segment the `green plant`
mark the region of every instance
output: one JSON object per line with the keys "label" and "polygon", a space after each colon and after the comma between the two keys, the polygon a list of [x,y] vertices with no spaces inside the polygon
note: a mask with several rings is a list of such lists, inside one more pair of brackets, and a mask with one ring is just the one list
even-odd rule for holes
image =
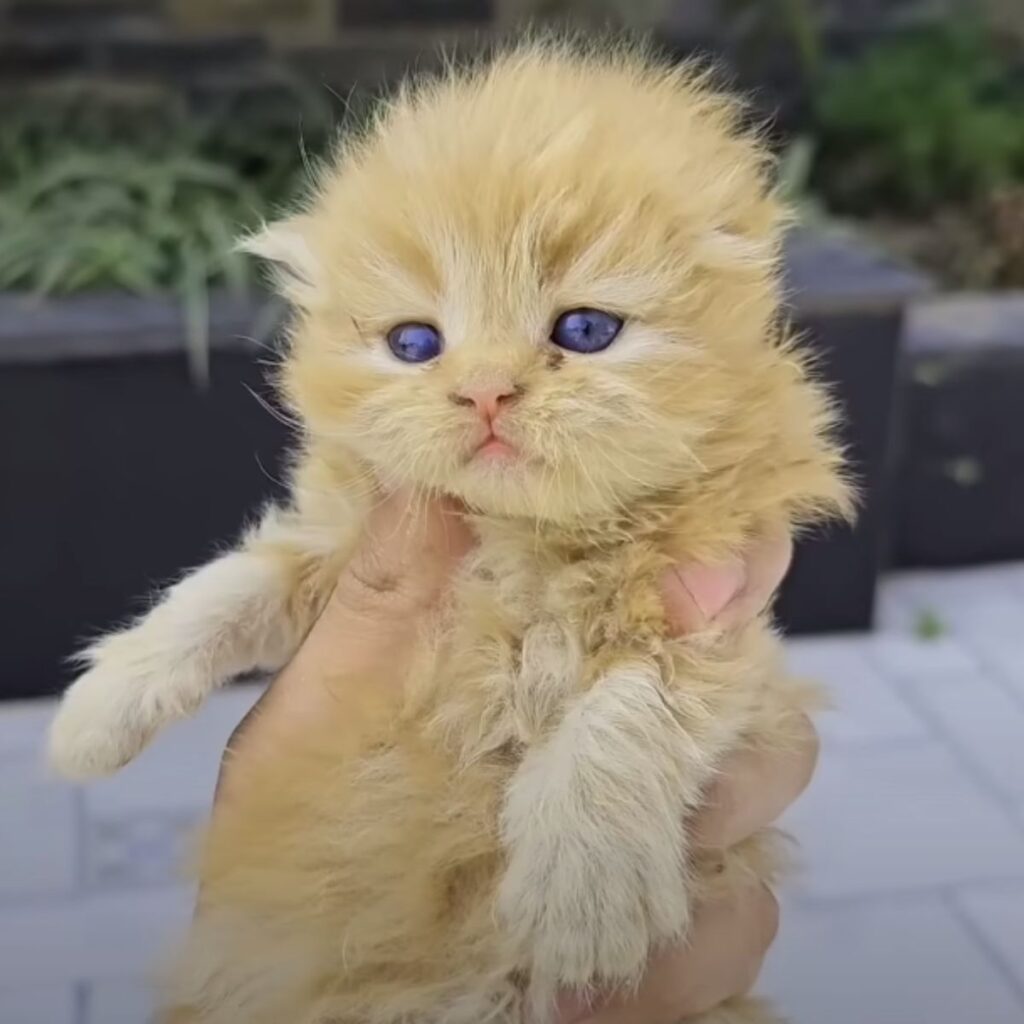
{"label": "green plant", "polygon": [[935,611],[926,608],[919,610],[914,625],[914,632],[918,639],[925,642],[935,641],[943,637],[948,631],[946,624]]}
{"label": "green plant", "polygon": [[297,189],[305,160],[300,131],[320,150],[330,135],[330,109],[307,101],[300,107],[291,93],[259,97],[225,97],[202,117],[193,116],[173,98],[148,92],[97,96],[80,92],[13,98],[0,111],[0,289],[28,292],[40,296],[104,289],[177,294],[183,306],[190,365],[195,380],[205,382],[208,371],[208,291],[222,285],[241,293],[254,282],[252,264],[234,249],[234,239],[289,200]]}
{"label": "green plant", "polygon": [[258,193],[231,169],[186,155],[164,160],[123,149],[100,155],[85,152],[69,153],[55,159],[37,174],[21,176],[4,194],[0,210],[0,289],[29,291],[39,296],[64,294],[93,289],[115,288],[143,293],[170,291],[180,296],[186,312],[191,367],[198,379],[205,380],[207,365],[205,323],[206,290],[212,284],[225,283],[240,291],[250,285],[250,266],[233,248],[233,236],[260,215],[265,205]]}
{"label": "green plant", "polygon": [[798,222],[802,224],[823,224],[830,219],[819,199],[812,190],[811,181],[816,153],[816,143],[810,136],[797,136],[787,145],[779,156],[776,177],[776,191],[779,197],[793,212]]}
{"label": "green plant", "polygon": [[814,181],[835,208],[858,213],[885,208],[924,214],[946,203],[975,200],[1024,173],[1024,94],[984,28],[961,19],[923,29],[875,46],[864,56],[823,76],[814,109],[820,155]]}

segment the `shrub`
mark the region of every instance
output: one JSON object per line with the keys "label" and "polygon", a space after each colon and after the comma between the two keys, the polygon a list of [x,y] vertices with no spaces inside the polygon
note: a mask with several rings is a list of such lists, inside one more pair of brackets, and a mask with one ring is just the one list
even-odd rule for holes
{"label": "shrub", "polygon": [[815,104],[816,133],[821,147],[815,182],[836,210],[858,213],[887,208],[919,213],[931,211],[946,203],[972,201],[1024,175],[1024,94],[985,29],[961,21],[923,29],[878,45],[861,58],[824,75]]}

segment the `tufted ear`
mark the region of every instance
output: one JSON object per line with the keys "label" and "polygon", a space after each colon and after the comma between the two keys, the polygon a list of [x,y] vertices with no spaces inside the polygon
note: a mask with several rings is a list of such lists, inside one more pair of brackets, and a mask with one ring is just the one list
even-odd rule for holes
{"label": "tufted ear", "polygon": [[236,248],[267,261],[273,265],[276,288],[290,301],[301,307],[310,308],[322,293],[324,282],[324,269],[311,244],[310,218],[306,215],[298,214],[283,220],[265,224],[258,230],[240,239]]}

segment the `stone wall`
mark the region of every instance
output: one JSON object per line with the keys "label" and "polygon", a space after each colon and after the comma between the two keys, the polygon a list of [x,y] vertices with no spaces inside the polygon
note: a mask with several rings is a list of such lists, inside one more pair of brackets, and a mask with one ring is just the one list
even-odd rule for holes
{"label": "stone wall", "polygon": [[495,0],[0,0],[0,89],[71,79],[111,79],[177,85],[204,90],[213,83],[256,83],[289,66],[341,91],[357,84],[371,86],[400,76],[408,66],[425,64],[445,45],[481,42],[498,22]]}
{"label": "stone wall", "polygon": [[503,5],[511,12],[531,0],[0,0],[0,24],[5,24],[9,32],[28,28],[58,31],[71,24],[84,29],[111,25],[160,26],[164,31],[193,33],[210,31],[257,32],[271,37],[323,39],[366,28],[404,28],[494,24],[506,16]]}
{"label": "stone wall", "polygon": [[[681,56],[695,49],[723,54],[727,63],[742,66],[741,84],[765,85],[775,94],[774,79],[790,81],[794,58],[778,40],[778,0],[746,0],[763,14],[753,31],[771,58],[769,68],[759,66],[765,53],[735,57],[736,10],[744,0],[0,0],[0,86],[91,76],[152,80],[206,89],[212,82],[258,83],[262,75],[273,77],[273,64],[291,67],[340,91],[395,80],[410,66],[430,67],[443,46],[465,50],[486,43],[497,32],[540,11],[594,19],[614,10],[646,23],[658,22]],[[1024,0],[805,0],[827,29],[871,38],[886,27],[942,12],[955,3],[1022,4]]]}
{"label": "stone wall", "polygon": [[[172,30],[193,31],[228,30],[320,38],[366,28],[507,25],[538,14],[561,14],[572,17],[605,17],[612,11],[629,22],[631,14],[646,21],[658,20],[678,31],[703,32],[732,20],[738,7],[760,7],[766,12],[783,10],[771,0],[637,0],[0,0],[0,20],[16,27],[94,23],[159,21]],[[806,10],[829,25],[873,27],[944,13],[960,3],[973,7],[1018,5],[1019,0],[806,0]]]}

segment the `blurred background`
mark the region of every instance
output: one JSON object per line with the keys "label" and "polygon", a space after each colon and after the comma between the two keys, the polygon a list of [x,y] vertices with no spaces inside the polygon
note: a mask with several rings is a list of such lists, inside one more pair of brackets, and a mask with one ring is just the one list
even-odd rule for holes
{"label": "blurred background", "polygon": [[786,247],[787,302],[844,406],[846,438],[866,496],[857,527],[804,538],[778,607],[793,667],[830,683],[836,708],[821,717],[824,752],[816,782],[786,822],[802,843],[804,867],[784,896],[783,928],[761,984],[796,1024],[1016,1024],[1024,1020],[1024,259],[1024,0],[0,0],[0,1024],[142,1024],[150,1018],[149,973],[189,917],[192,894],[179,880],[179,859],[208,806],[222,745],[259,690],[243,683],[218,696],[197,720],[176,727],[118,777],[84,788],[55,783],[40,766],[41,736],[80,639],[145,607],[145,595],[235,536],[245,515],[281,487],[281,453],[289,441],[264,378],[283,313],[232,238],[285,207],[338,128],[358,122],[374,99],[407,74],[436,69],[442,52],[486,51],[526,22],[642,30],[671,58],[713,61],[724,84],[742,91],[778,153],[779,185],[800,213]]}

